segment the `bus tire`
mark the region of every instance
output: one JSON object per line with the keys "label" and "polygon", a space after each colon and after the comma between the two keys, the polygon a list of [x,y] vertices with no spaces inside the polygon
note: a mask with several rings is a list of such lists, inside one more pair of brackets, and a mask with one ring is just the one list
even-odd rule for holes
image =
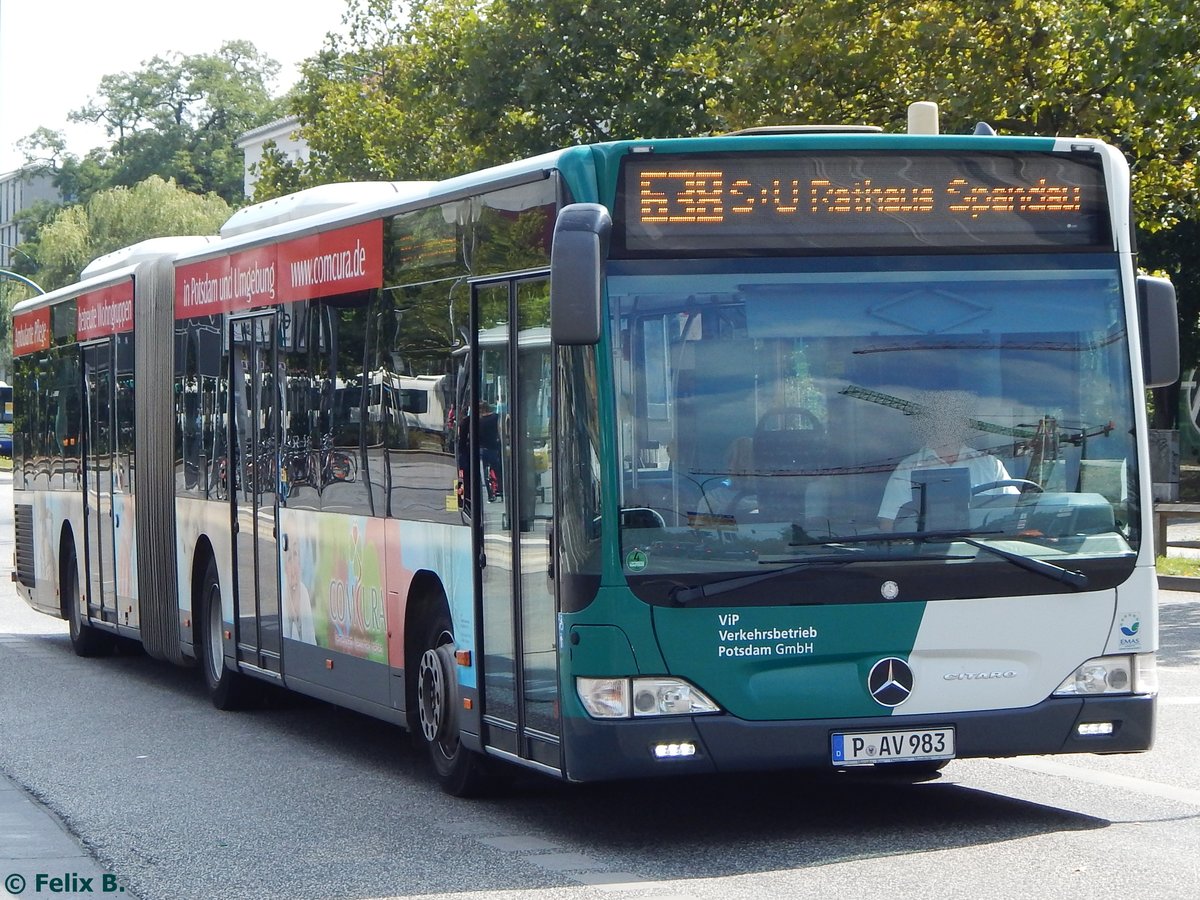
{"label": "bus tire", "polygon": [[202,624],[198,630],[201,646],[200,661],[206,685],[213,705],[220,710],[233,710],[242,708],[247,704],[249,689],[246,676],[239,672],[232,670],[226,665],[223,640],[224,629],[219,578],[215,561],[210,559],[201,582],[199,600]]}
{"label": "bus tire", "polygon": [[115,636],[85,622],[80,604],[77,558],[72,544],[64,557],[65,562],[61,582],[66,615],[69,625],[69,637],[75,654],[81,657],[95,657],[109,655],[115,647]]}
{"label": "bus tire", "polygon": [[449,619],[444,611],[434,616],[424,641],[417,674],[418,739],[425,747],[435,770],[436,778],[444,791],[456,797],[477,796],[487,791],[491,781],[487,761],[483,756],[463,746],[460,740],[457,711],[462,706],[458,691],[453,639]]}

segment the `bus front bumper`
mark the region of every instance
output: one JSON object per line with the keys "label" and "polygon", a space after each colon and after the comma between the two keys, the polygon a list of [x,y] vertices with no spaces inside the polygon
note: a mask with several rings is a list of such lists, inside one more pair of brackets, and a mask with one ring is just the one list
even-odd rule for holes
{"label": "bus front bumper", "polygon": [[[573,782],[678,775],[805,769],[834,769],[831,746],[834,733],[954,727],[957,758],[1004,757],[1066,753],[1117,753],[1149,750],[1154,740],[1155,695],[1052,698],[1030,708],[931,715],[769,722],[752,722],[725,715],[619,720],[568,719],[563,723],[567,778]],[[1111,722],[1112,734],[1080,734],[1080,725]]]}

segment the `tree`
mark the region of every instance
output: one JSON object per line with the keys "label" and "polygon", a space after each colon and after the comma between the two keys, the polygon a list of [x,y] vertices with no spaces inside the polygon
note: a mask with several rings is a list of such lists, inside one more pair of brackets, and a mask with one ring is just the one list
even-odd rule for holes
{"label": "tree", "polygon": [[234,145],[239,135],[282,115],[282,101],[271,98],[270,89],[280,65],[245,41],[229,41],[213,54],[155,56],[136,71],[105,75],[89,104],[71,114],[71,120],[101,124],[113,142],[109,147],[94,149],[81,159],[66,152],[61,134],[40,128],[21,143],[28,161],[54,171],[59,189],[68,202],[85,202],[97,191],[117,186],[132,187],[153,174],[200,194],[213,192],[234,203],[243,196],[244,158]]}
{"label": "tree", "polygon": [[349,0],[344,20],[349,36],[331,36],[329,46],[302,67],[302,79],[293,96],[291,111],[301,117],[310,151],[309,161],[295,165],[271,156],[260,168],[255,200],[277,195],[291,185],[306,186],[340,180],[394,180],[442,177],[470,166],[476,157],[460,140],[461,93],[444,91],[445,83],[456,83],[455,73],[471,56],[471,37],[480,26],[474,0],[417,0],[406,19],[389,0]]}
{"label": "tree", "polygon": [[718,5],[704,0],[670,0],[649,8],[606,0],[583,4],[554,0],[423,0],[412,4],[405,19],[388,0],[348,0],[348,38],[333,38],[326,49],[308,62],[291,107],[300,118],[312,153],[308,162],[296,164],[273,158],[261,167],[256,199],[266,199],[289,187],[342,179],[438,178],[539,153],[556,146],[647,134],[672,135],[712,129],[719,121],[715,113],[723,81],[712,47],[727,47],[762,1]]}
{"label": "tree", "polygon": [[177,235],[214,235],[231,213],[230,205],[214,193],[201,196],[182,189],[174,182],[152,176],[131,188],[117,187],[98,192],[84,205],[74,205],[63,209],[47,224],[41,228],[32,249],[39,263],[39,283],[48,291],[77,281],[80,270],[96,257],[149,238]]}
{"label": "tree", "polygon": [[788,122],[869,122],[900,131],[909,101],[929,98],[940,101],[945,130],[969,133],[976,121],[984,118],[1004,133],[1057,135],[1095,134],[1127,152],[1135,171],[1134,198],[1139,222],[1148,232],[1173,225],[1196,207],[1197,109],[1200,105],[1200,27],[1191,0],[1026,0],[1007,4],[988,0],[923,0],[898,4],[889,0],[841,0],[831,3],[787,4],[747,32],[738,58],[726,119],[734,126]]}

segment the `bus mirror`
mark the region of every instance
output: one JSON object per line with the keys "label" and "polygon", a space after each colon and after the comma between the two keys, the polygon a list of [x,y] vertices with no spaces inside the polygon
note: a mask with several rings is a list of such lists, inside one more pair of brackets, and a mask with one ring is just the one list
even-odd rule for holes
{"label": "bus mirror", "polygon": [[1144,378],[1146,387],[1151,388],[1165,387],[1179,380],[1180,370],[1178,320],[1175,289],[1168,279],[1142,275],[1137,278],[1138,311],[1140,323]]}
{"label": "bus mirror", "polygon": [[606,208],[598,204],[580,203],[566,206],[560,212],[555,226],[551,255],[551,335],[554,343],[564,345],[591,345],[599,342],[601,326],[601,297],[604,262],[607,255],[611,224],[611,218]]}

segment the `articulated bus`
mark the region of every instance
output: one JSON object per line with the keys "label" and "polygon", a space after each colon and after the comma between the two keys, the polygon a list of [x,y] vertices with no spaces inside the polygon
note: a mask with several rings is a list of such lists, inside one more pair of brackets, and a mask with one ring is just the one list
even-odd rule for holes
{"label": "articulated bus", "polygon": [[217,707],[238,707],[271,682],[411,729],[449,792],[469,795],[512,764],[573,781],[739,771],[870,767],[925,776],[955,758],[1147,750],[1154,739],[1157,618],[1144,388],[1173,382],[1179,369],[1174,294],[1169,282],[1137,274],[1126,160],[1099,140],[875,131],[859,127],[782,130],[577,147],[438,183],[326,186],[237,212],[218,237],[150,242],[96,261],[77,284],[22,303],[14,310],[16,583],[32,607],[68,619],[75,651],[92,656],[134,639],[152,656],[199,667]]}

